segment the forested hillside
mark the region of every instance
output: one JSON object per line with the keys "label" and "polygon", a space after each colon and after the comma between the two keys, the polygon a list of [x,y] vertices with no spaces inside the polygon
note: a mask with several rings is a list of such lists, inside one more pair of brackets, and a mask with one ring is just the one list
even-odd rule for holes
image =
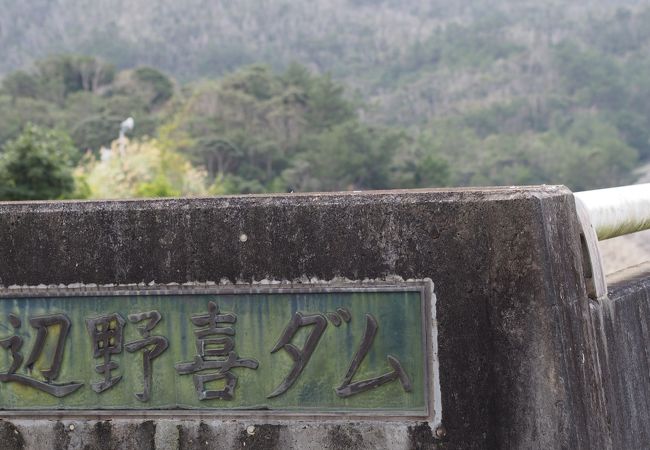
{"label": "forested hillside", "polygon": [[410,54],[415,46],[426,43],[441,28],[453,23],[470,27],[476,21],[493,22],[519,45],[528,46],[538,38],[552,42],[577,33],[575,26],[609,15],[619,7],[635,9],[645,4],[643,0],[593,0],[581,2],[550,1],[466,0],[454,2],[435,0],[242,0],[235,2],[224,0],[155,0],[130,1],[120,0],[35,0],[28,2],[17,0],[1,0],[0,45],[4,55],[0,60],[0,73],[7,73],[53,53],[86,53],[108,59],[120,67],[148,65],[160,68],[185,81],[202,77],[215,77],[243,64],[262,62],[280,68],[295,60],[316,71],[330,71],[336,76],[357,77],[367,71],[379,72],[383,65]]}
{"label": "forested hillside", "polygon": [[[650,159],[650,0],[566,2],[371,0],[273,0],[149,2],[57,0],[28,2],[0,0],[0,148],[0,194],[4,199],[168,195],[218,193],[419,187],[455,185],[561,183],[583,190],[635,181],[634,169]],[[33,173],[53,172],[47,167],[63,167],[54,183],[33,191],[24,189]],[[115,143],[120,122],[131,115],[136,121],[128,142]],[[32,155],[36,172],[22,163]],[[59,142],[55,153],[43,141]]]}

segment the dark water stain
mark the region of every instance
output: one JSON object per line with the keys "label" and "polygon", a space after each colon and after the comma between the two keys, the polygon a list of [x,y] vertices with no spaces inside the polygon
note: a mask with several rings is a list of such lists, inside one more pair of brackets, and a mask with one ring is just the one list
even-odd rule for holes
{"label": "dark water stain", "polygon": [[335,450],[358,450],[366,448],[362,433],[356,428],[352,426],[346,426],[338,425],[328,430],[328,449]]}
{"label": "dark water stain", "polygon": [[109,450],[118,449],[119,447],[114,439],[112,422],[108,421],[103,421],[95,423],[91,434],[93,441],[93,443],[86,446],[85,449],[90,450]]}
{"label": "dark water stain", "polygon": [[155,421],[149,420],[143,422],[136,425],[134,432],[130,434],[133,436],[135,441],[134,443],[136,448],[140,450],[150,449],[151,450],[155,450],[155,440],[156,426]]}
{"label": "dark water stain", "polygon": [[281,432],[288,428],[284,425],[273,425],[266,424],[262,425],[254,425],[254,434],[249,434],[247,430],[242,430],[237,439],[239,446],[238,448],[244,448],[248,450],[265,450],[280,449],[280,438]]}
{"label": "dark water stain", "polygon": [[25,444],[23,436],[14,424],[10,422],[6,421],[0,421],[0,441],[2,444],[2,450],[21,450],[25,449]]}
{"label": "dark water stain", "polygon": [[53,427],[54,443],[54,450],[67,450],[69,446],[71,438],[69,434],[69,431],[61,421],[57,421]]}
{"label": "dark water stain", "polygon": [[425,422],[413,426],[409,426],[408,428],[409,450],[431,450],[441,448],[443,448],[444,443],[434,438],[433,432],[429,424]]}

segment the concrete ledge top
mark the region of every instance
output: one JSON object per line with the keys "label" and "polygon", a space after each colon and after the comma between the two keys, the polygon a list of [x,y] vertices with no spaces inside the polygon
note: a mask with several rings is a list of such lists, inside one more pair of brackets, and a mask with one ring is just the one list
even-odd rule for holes
{"label": "concrete ledge top", "polygon": [[426,189],[358,191],[299,193],[231,195],[224,196],[145,199],[70,200],[52,201],[26,201],[0,202],[0,213],[9,211],[30,209],[35,211],[52,210],[79,210],[106,209],[153,209],[182,206],[187,207],[221,204],[225,206],[248,203],[257,204],[277,203],[312,204],[315,200],[323,204],[381,202],[419,200],[425,199],[441,202],[451,202],[484,201],[520,198],[543,198],[571,194],[570,189],[560,185],[541,185],[539,186],[518,186]]}
{"label": "concrete ledge top", "polygon": [[636,292],[640,291],[643,287],[650,289],[650,261],[648,261],[616,272],[608,276],[609,297],[614,299],[626,294],[629,291]]}

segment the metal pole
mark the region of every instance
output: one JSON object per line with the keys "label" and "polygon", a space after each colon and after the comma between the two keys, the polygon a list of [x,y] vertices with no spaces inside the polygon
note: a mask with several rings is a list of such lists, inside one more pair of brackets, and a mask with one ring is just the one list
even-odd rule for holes
{"label": "metal pole", "polygon": [[596,232],[598,239],[602,240],[640,231],[650,229],[650,184],[640,184],[627,186],[596,190],[580,192],[574,194],[582,203],[588,213],[590,221]]}

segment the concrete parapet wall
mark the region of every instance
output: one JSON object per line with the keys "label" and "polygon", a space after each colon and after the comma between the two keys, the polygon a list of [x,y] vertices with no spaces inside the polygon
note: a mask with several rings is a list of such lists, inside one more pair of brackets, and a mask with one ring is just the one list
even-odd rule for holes
{"label": "concrete parapet wall", "polygon": [[647,448],[650,444],[650,270],[650,262],[617,273],[611,277],[608,298],[592,303],[592,313],[597,336],[599,361],[603,372],[604,389],[607,399],[608,430],[611,434],[614,448]]}
{"label": "concrete parapet wall", "polygon": [[8,448],[402,448],[484,449],[489,448],[613,448],[620,440],[611,421],[613,385],[603,355],[601,324],[609,320],[592,312],[585,290],[578,226],[572,194],[565,187],[545,187],[258,196],[143,201],[11,203],[0,204],[0,283],[8,289],[42,285],[108,285],[190,283],[253,283],[265,280],[298,283],[339,279],[355,280],[430,279],[435,284],[441,423],[412,420],[348,420],[344,415],[326,421],[303,419],[203,417],[187,421],[173,416],[109,417],[5,415],[0,434]]}
{"label": "concrete parapet wall", "polygon": [[245,421],[194,420],[182,421],[165,419],[149,420],[75,420],[67,419],[60,421],[41,421],[19,420],[0,422],[0,437],[3,443],[2,450],[20,450],[24,448],[106,450],[134,449],[147,450],[176,450],[239,449],[256,450],[297,448],[308,450],[326,449],[331,450],[358,449],[414,449],[432,446],[433,437],[427,425],[418,423],[405,426],[399,423],[336,422],[328,423],[302,422],[289,423]]}

